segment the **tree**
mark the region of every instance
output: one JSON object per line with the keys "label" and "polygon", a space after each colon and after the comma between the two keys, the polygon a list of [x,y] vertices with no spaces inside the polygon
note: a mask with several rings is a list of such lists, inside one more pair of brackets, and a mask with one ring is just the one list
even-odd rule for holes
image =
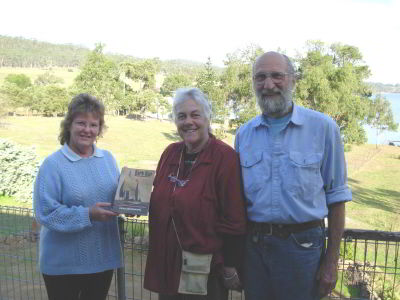
{"label": "tree", "polygon": [[64,88],[56,85],[50,84],[52,85],[40,86],[36,86],[33,91],[32,100],[32,104],[31,108],[38,111],[46,116],[51,116],[59,114],[63,114],[66,112],[69,101],[69,96],[68,91]]}
{"label": "tree", "polygon": [[10,74],[5,77],[4,81],[13,84],[15,84],[18,88],[23,89],[30,87],[32,85],[31,80],[27,75],[23,74]]}
{"label": "tree", "polygon": [[382,132],[386,130],[393,131],[397,131],[398,127],[398,123],[394,123],[393,115],[391,107],[391,103],[384,97],[379,94],[373,99],[372,98],[369,108],[369,112],[367,117],[367,121],[369,125],[376,129],[376,133],[377,139],[376,148],[378,144],[378,137]]}
{"label": "tree", "polygon": [[144,89],[144,90],[137,92],[133,97],[132,108],[133,110],[138,112],[143,115],[147,111],[151,111],[149,112],[156,113],[157,111],[157,107],[156,105],[158,97],[162,95],[150,89]]}
{"label": "tree", "polygon": [[117,65],[103,54],[104,45],[100,44],[97,44],[94,50],[89,54],[85,63],[82,67],[79,75],[75,78],[73,90],[75,94],[84,92],[89,93],[103,101],[108,111],[118,111],[121,106],[121,98],[124,97],[124,84],[120,79],[120,71]]}
{"label": "tree", "polygon": [[56,76],[50,72],[46,72],[46,73],[39,75],[36,79],[34,83],[36,86],[40,86],[53,85],[60,84],[64,83],[64,80],[61,78]]}
{"label": "tree", "polygon": [[6,77],[3,84],[0,89],[0,95],[3,101],[8,104],[12,108],[16,108],[21,107],[30,108],[32,101],[32,96],[33,86],[31,85],[29,77],[23,74],[17,74],[19,76],[9,76],[15,74],[11,74]]}
{"label": "tree", "polygon": [[192,83],[190,79],[186,76],[182,74],[170,74],[165,77],[165,78],[161,87],[160,91],[161,95],[166,96],[172,96],[172,93],[178,89],[178,88],[187,87],[191,86]]}
{"label": "tree", "polygon": [[368,66],[362,64],[362,56],[358,48],[349,45],[333,44],[330,48],[320,41],[312,41],[308,43],[308,51],[303,57],[298,57],[300,80],[297,81],[296,88],[296,102],[300,105],[325,113],[332,117],[336,122],[340,128],[345,143],[364,143],[366,140],[365,132],[362,127],[368,113],[371,92],[368,86],[364,81],[370,74]]}
{"label": "tree", "polygon": [[227,94],[221,85],[221,81],[215,70],[212,65],[210,57],[208,59],[204,67],[199,73],[196,79],[196,86],[205,93],[208,97],[211,103],[213,119],[218,122],[222,123],[226,120],[229,113],[229,108],[227,105]]}
{"label": "tree", "polygon": [[130,79],[139,86],[127,94],[128,99],[129,98],[127,107],[129,111],[136,111],[143,115],[148,111],[155,113],[158,107],[160,94],[156,90],[156,75],[160,68],[160,61],[155,57],[154,59],[149,59],[132,62],[125,62],[120,64],[120,68],[123,76]]}
{"label": "tree", "polygon": [[227,55],[227,59],[224,63],[226,67],[221,76],[221,85],[226,93],[226,99],[232,108],[235,118],[232,122],[238,125],[242,124],[256,115],[259,111],[256,105],[256,101],[253,93],[252,84],[252,66],[256,58],[264,52],[263,49],[256,45],[252,45],[242,50],[238,50],[233,53]]}
{"label": "tree", "polygon": [[157,119],[161,119],[164,118],[165,115],[171,113],[172,107],[170,103],[166,100],[167,99],[160,94],[158,92],[156,95],[155,102],[157,115]]}
{"label": "tree", "polygon": [[134,81],[139,82],[141,90],[148,89],[155,89],[156,85],[156,75],[160,69],[160,64],[159,59],[155,58],[153,59],[149,59],[133,62],[126,62],[121,64],[120,69],[126,74],[124,75]]}

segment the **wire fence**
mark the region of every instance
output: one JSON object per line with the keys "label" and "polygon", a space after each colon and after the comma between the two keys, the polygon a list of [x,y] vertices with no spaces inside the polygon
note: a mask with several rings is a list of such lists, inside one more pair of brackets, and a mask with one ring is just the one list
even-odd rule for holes
{"label": "wire fence", "polygon": [[[400,233],[357,230],[346,229],[342,242],[337,285],[334,291],[327,299],[382,300],[400,300],[400,264],[399,259]],[[46,291],[43,280],[36,266],[39,235],[39,225],[34,221],[32,209],[4,206],[0,206],[0,300],[35,299],[47,299]],[[148,226],[147,221],[120,218],[119,222],[124,256],[124,268],[118,269],[115,273],[109,293],[107,298],[122,300],[135,299],[147,300],[158,299],[157,294],[143,289],[143,279],[148,247]],[[230,299],[235,300],[244,299],[244,295],[233,291],[230,295]]]}

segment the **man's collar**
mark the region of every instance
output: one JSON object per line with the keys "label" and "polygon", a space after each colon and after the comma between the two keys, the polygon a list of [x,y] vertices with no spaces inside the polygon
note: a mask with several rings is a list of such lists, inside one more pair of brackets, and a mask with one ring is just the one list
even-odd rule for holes
{"label": "man's collar", "polygon": [[252,127],[256,128],[262,125],[265,126],[269,126],[265,120],[264,119],[262,114],[257,116],[256,116],[254,120],[253,118],[253,122],[250,123]]}
{"label": "man's collar", "polygon": [[299,125],[299,126],[303,124],[304,122],[304,118],[300,108],[295,104],[293,102],[293,109],[292,113],[291,122],[295,124],[295,125]]}
{"label": "man's collar", "polygon": [[[61,149],[62,152],[66,158],[73,162],[79,161],[80,160],[84,158],[80,156],[76,153],[65,143]],[[93,144],[93,150],[94,148],[93,154],[89,157],[103,157],[104,155],[101,149],[97,148],[95,144]]]}

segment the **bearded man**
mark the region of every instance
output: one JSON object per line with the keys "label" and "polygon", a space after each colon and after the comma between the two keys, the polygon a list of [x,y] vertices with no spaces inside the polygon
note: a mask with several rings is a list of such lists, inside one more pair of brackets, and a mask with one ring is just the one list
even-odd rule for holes
{"label": "bearded man", "polygon": [[[253,66],[253,88],[262,113],[239,128],[235,141],[235,149],[239,153],[249,222],[246,244],[245,277],[245,300],[307,300],[318,299],[330,293],[336,285],[340,243],[344,228],[345,212],[345,202],[353,199],[347,183],[347,174],[343,148],[339,129],[336,123],[326,115],[294,104],[292,97],[296,79],[293,64],[287,56],[276,52],[267,52],[257,58]],[[327,247],[324,224],[325,217],[328,222]]]}

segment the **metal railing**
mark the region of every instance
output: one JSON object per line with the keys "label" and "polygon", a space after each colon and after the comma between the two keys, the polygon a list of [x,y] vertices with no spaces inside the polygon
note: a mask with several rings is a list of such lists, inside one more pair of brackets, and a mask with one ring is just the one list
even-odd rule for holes
{"label": "metal railing", "polygon": [[[346,229],[341,248],[341,258],[339,263],[338,280],[335,290],[327,299],[343,299],[400,300],[400,264],[399,259],[400,233]],[[0,300],[35,299],[47,299],[46,291],[43,280],[36,267],[39,235],[38,226],[33,217],[31,209],[15,207],[0,206]],[[120,300],[137,299],[147,300],[158,299],[157,294],[143,289],[143,277],[148,248],[148,226],[147,221],[120,218],[120,229],[124,254],[124,267],[116,271],[107,299],[116,299]],[[232,292],[229,299],[244,299],[243,295],[237,292]]]}

